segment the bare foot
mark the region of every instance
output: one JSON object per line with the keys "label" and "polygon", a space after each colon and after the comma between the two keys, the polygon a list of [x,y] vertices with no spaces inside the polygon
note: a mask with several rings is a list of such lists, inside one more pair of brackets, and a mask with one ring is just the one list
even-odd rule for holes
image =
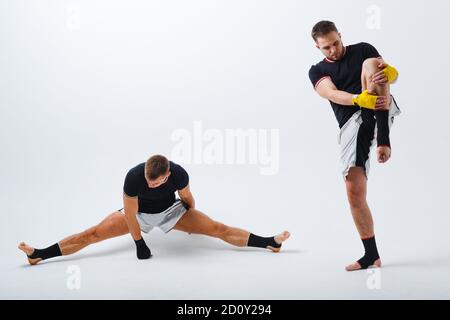
{"label": "bare foot", "polygon": [[[347,266],[345,269],[350,272],[350,271],[354,271],[361,270],[362,267],[361,266],[358,262],[356,262],[352,264]],[[379,268],[381,268],[382,264],[381,263],[381,259],[377,259],[372,266],[368,267],[370,268],[374,267]]]}
{"label": "bare foot", "polygon": [[[274,239],[277,244],[281,244],[280,245],[290,237],[290,233],[287,231],[285,231],[280,234],[275,236]],[[280,248],[275,248],[271,246],[267,246],[267,249],[269,249],[274,252],[278,252],[281,250],[281,246]]]}
{"label": "bare foot", "polygon": [[32,259],[28,257],[28,256],[33,254],[34,250],[35,249],[22,242],[21,242],[18,247],[21,250],[27,255],[27,258],[30,265],[34,265],[38,263],[43,259],[40,258]]}
{"label": "bare foot", "polygon": [[377,149],[377,158],[379,163],[385,163],[390,159],[391,155],[391,148],[388,146],[379,146]]}

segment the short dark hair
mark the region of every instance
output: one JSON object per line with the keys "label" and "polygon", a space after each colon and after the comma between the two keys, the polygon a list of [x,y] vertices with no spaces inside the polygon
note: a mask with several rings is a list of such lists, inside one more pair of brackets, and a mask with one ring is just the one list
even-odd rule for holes
{"label": "short dark hair", "polygon": [[169,160],[165,157],[161,155],[154,155],[147,160],[145,166],[146,178],[150,180],[154,180],[167,173],[169,169]]}
{"label": "short dark hair", "polygon": [[333,22],[324,20],[315,24],[312,30],[311,35],[316,43],[318,38],[326,35],[333,31],[338,32],[336,26]]}

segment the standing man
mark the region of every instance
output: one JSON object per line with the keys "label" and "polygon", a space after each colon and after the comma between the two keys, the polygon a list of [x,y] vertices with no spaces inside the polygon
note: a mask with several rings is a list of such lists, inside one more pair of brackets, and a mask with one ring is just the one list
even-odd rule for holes
{"label": "standing man", "polygon": [[365,255],[356,262],[346,267],[347,271],[366,269],[372,266],[381,267],[381,261],[376,244],[372,215],[366,200],[367,190],[367,179],[369,172],[369,157],[372,146],[377,142],[377,159],[379,163],[386,163],[391,158],[391,147],[389,133],[394,117],[398,115],[400,111],[394,99],[390,94],[390,85],[398,78],[398,73],[395,68],[385,63],[376,49],[366,42],[344,47],[341,36],[333,22],[327,21],[320,21],[312,28],[312,36],[318,49],[322,52],[325,57],[322,61],[311,67],[309,74],[310,79],[317,93],[322,97],[330,101],[340,128],[339,142],[341,147],[342,174],[344,176],[349,204],[354,221],[365,248]]}
{"label": "standing man", "polygon": [[[140,164],[129,170],[124,182],[123,195],[124,208],[112,213],[97,225],[77,234],[72,235],[45,249],[36,249],[22,242],[18,247],[27,255],[28,261],[32,266],[43,260],[59,256],[71,255],[87,246],[107,239],[124,235],[130,233],[136,245],[137,259],[147,259],[151,257],[151,252],[141,235],[141,231],[148,233],[156,226],[167,233],[173,229],[189,233],[200,234],[218,238],[230,244],[241,247],[247,246],[268,249],[274,252],[279,252],[282,244],[291,235],[286,231],[273,237],[261,237],[244,230],[226,225],[216,221],[196,209],[194,199],[189,187],[189,177],[184,168],[160,155],[151,156],[146,162]],[[180,199],[176,199],[175,192],[179,195]]]}

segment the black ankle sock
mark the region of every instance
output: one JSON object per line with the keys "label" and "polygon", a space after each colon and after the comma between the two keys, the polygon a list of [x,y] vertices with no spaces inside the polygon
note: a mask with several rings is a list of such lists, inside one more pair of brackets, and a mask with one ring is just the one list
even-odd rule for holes
{"label": "black ankle sock", "polygon": [[47,248],[43,249],[35,249],[33,253],[34,254],[28,255],[29,258],[34,259],[40,258],[43,260],[62,255],[62,253],[58,244],[59,243],[55,243],[55,244]]}
{"label": "black ankle sock", "polygon": [[274,237],[262,237],[252,234],[250,234],[250,235],[247,246],[252,247],[267,248],[265,247],[270,246],[276,248],[280,248],[281,244],[276,243]]}
{"label": "black ankle sock", "polygon": [[362,239],[363,244],[365,249],[365,254],[362,258],[357,261],[361,265],[362,269],[366,269],[374,264],[374,263],[379,257],[375,239],[375,235],[373,237],[365,239]]}

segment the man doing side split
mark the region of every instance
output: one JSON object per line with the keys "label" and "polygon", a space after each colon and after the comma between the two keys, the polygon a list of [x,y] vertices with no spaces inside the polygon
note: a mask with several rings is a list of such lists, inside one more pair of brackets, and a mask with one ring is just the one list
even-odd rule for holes
{"label": "man doing side split", "polygon": [[[136,245],[136,254],[138,259],[148,259],[153,255],[141,235],[141,231],[148,233],[153,227],[158,227],[166,233],[173,229],[189,233],[200,234],[218,238],[230,244],[241,247],[248,246],[268,249],[274,252],[279,252],[283,242],[289,238],[290,234],[286,231],[278,235],[270,237],[262,237],[241,229],[228,226],[212,219],[195,208],[195,201],[189,187],[189,177],[184,168],[160,155],[151,156],[145,163],[139,164],[130,170],[126,176],[123,191],[123,198],[124,208],[112,213],[97,225],[77,234],[72,235],[45,249],[36,249],[22,242],[19,247],[27,256],[28,262],[32,265],[53,257],[70,255],[82,249],[91,244],[130,233]],[[174,192],[178,193],[180,199],[176,199]]]}

